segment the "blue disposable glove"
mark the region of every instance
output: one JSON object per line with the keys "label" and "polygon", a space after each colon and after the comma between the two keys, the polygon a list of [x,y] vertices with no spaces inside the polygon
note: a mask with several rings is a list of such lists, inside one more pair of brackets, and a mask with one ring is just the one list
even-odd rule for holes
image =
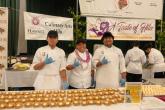
{"label": "blue disposable glove", "polygon": [[108,64],[109,63],[107,59],[105,57],[101,60],[101,64]]}
{"label": "blue disposable glove", "polygon": [[50,64],[54,62],[56,61],[54,60],[50,57],[48,57],[48,53],[47,55],[44,62],[46,64]]}
{"label": "blue disposable glove", "polygon": [[69,85],[67,82],[68,81],[63,81],[63,88],[64,90],[68,89]]}
{"label": "blue disposable glove", "polygon": [[81,63],[77,60],[76,59],[73,65],[72,65],[74,68],[79,66],[80,64]]}
{"label": "blue disposable glove", "polygon": [[126,80],[124,79],[120,79],[120,86],[122,87],[126,86],[125,85]]}

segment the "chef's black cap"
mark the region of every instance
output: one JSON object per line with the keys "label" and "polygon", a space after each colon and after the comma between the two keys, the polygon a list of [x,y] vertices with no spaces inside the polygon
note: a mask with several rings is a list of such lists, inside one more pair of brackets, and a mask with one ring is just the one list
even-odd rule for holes
{"label": "chef's black cap", "polygon": [[58,34],[57,31],[53,30],[50,30],[47,35],[47,37],[52,38],[58,38]]}
{"label": "chef's black cap", "polygon": [[80,43],[86,44],[86,40],[82,38],[81,38],[77,40],[76,45]]}
{"label": "chef's black cap", "polygon": [[153,48],[152,43],[149,43],[144,46],[144,50],[147,50],[148,48],[152,48],[152,46]]}
{"label": "chef's black cap", "polygon": [[108,32],[108,31],[104,33],[101,39],[101,41],[102,41],[107,38],[113,38],[114,40],[114,37],[111,32]]}

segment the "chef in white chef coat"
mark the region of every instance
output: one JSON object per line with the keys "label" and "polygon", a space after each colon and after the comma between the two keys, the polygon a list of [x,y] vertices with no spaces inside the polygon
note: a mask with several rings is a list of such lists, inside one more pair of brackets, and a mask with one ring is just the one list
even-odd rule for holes
{"label": "chef in white chef coat", "polygon": [[[96,68],[96,88],[106,88],[110,87],[117,88],[120,86],[120,79],[123,80],[125,80],[126,76],[126,72],[125,61],[122,51],[118,48],[113,45],[114,37],[110,32],[105,32],[103,35],[102,39],[101,39],[104,45],[96,49],[95,53],[94,51],[93,61],[94,65]],[[121,82],[123,82],[122,80]]]}
{"label": "chef in white chef coat", "polygon": [[58,42],[58,34],[56,31],[52,30],[50,30],[47,35],[47,39],[48,45],[42,47],[37,50],[34,57],[33,62],[33,67],[35,70],[39,70],[38,76],[37,76],[33,86],[38,90],[39,89],[66,89],[68,85],[67,82],[66,73],[65,66],[66,68],[66,63],[65,52],[61,49],[56,46],[56,45]]}
{"label": "chef in white chef coat", "polygon": [[73,52],[69,54],[67,61],[67,70],[69,70],[69,79],[68,77],[69,85],[69,89],[80,89],[89,88],[91,85],[91,81],[93,77],[92,76],[92,57],[90,53],[88,51],[86,47],[86,40],[84,39],[78,39],[76,43],[76,48]]}
{"label": "chef in white chef coat", "polygon": [[165,67],[164,58],[161,52],[158,50],[154,48],[152,48],[152,43],[151,45],[150,43],[146,45],[145,48],[145,52],[148,54],[147,57],[148,55],[147,59],[147,63],[152,64],[153,64],[152,71],[154,74],[154,78],[165,78]]}
{"label": "chef in white chef coat", "polygon": [[127,82],[141,82],[142,80],[142,65],[146,63],[146,57],[144,51],[139,48],[139,43],[138,41],[134,41],[133,44],[133,48],[129,49],[126,54],[125,57],[126,66],[127,70],[127,74],[126,78]]}

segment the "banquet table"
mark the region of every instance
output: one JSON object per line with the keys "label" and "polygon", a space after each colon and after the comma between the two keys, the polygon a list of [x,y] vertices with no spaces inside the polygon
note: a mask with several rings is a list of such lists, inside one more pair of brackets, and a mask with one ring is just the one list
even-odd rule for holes
{"label": "banquet table", "polygon": [[153,97],[144,97],[143,101],[139,104],[123,103],[117,104],[113,104],[108,106],[104,105],[95,105],[81,106],[77,106],[61,107],[55,107],[49,108],[51,107],[47,107],[41,108],[43,107],[35,108],[28,108],[12,109],[4,109],[7,110],[165,110],[165,102],[162,101],[157,98]]}
{"label": "banquet table", "polygon": [[3,79],[4,77],[5,85],[5,89],[7,92],[8,88],[9,87],[33,87],[33,84],[38,73],[38,71],[31,70],[23,71],[16,71],[6,70]]}
{"label": "banquet table", "polygon": [[[9,87],[32,87],[35,79],[38,73],[38,71],[30,70],[24,71],[20,71],[6,70],[4,76],[3,76],[5,83],[5,89],[7,92],[8,88]],[[142,74],[143,79],[151,79],[153,76],[150,69],[143,69],[143,76]]]}

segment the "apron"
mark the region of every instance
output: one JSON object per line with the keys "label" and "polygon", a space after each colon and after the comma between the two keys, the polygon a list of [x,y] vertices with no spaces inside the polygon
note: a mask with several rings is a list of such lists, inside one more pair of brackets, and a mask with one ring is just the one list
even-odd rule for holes
{"label": "apron", "polygon": [[34,83],[34,86],[36,90],[49,89],[53,89],[57,90],[61,89],[61,80],[60,75],[43,75],[39,73],[38,74],[38,75]]}
{"label": "apron", "polygon": [[[60,59],[61,61],[60,57],[59,57],[56,58],[55,54],[56,56],[55,52],[50,51],[46,53],[50,54],[49,55],[49,57],[52,57],[55,61],[54,63],[45,65],[45,67],[41,70],[39,70],[39,72],[37,76],[33,85],[34,86],[36,90],[47,89],[53,89],[57,90],[61,89],[61,79],[60,74],[58,70],[58,66],[59,64],[57,63],[61,62]],[[46,54],[41,57],[44,59],[45,59],[46,55]]]}
{"label": "apron", "polygon": [[109,49],[111,50],[106,51],[102,57],[104,57],[110,61],[109,63],[101,66],[97,68],[96,75],[96,88],[110,88],[110,87],[114,88],[118,88],[119,86],[119,77],[120,77],[119,73],[120,75],[119,70],[119,55],[112,50],[114,49]]}
{"label": "apron", "polygon": [[[90,55],[90,59],[88,63],[86,62],[84,62],[78,59],[80,58],[76,55],[76,61],[77,59],[80,63],[79,67],[76,68],[72,70],[69,76],[69,83],[72,87],[79,88],[89,88],[91,84],[91,57]],[[86,53],[85,55],[80,53],[79,54],[82,59],[86,59]]]}

